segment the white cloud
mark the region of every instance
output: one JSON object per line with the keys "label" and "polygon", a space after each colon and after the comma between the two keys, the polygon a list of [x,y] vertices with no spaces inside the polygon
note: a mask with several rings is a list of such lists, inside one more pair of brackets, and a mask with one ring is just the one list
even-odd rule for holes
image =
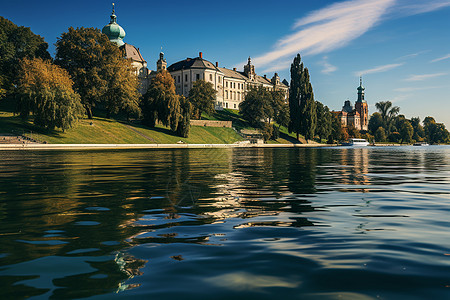
{"label": "white cloud", "polygon": [[334,72],[338,69],[337,67],[333,65],[328,62],[328,57],[326,56],[324,56],[322,61],[321,64],[324,67],[322,71],[320,71],[324,74],[329,74]]}
{"label": "white cloud", "polygon": [[406,81],[421,81],[426,80],[432,78],[443,76],[447,75],[447,73],[435,73],[433,74],[428,74],[416,75],[412,75],[409,77],[404,80]]}
{"label": "white cloud", "polygon": [[283,68],[288,68],[294,55],[298,53],[305,55],[314,55],[329,52],[347,45],[364,34],[378,24],[387,19],[409,16],[429,12],[450,6],[450,0],[437,0],[432,3],[428,0],[349,0],[329,5],[313,12],[295,22],[292,29],[296,31],[281,38],[274,46],[272,50],[253,59],[254,66],[264,68],[263,72],[269,72]]}
{"label": "white cloud", "polygon": [[433,63],[448,59],[450,58],[450,53],[442,57],[435,59],[431,61]]}
{"label": "white cloud", "polygon": [[399,92],[406,93],[412,92],[426,90],[435,89],[446,88],[443,86],[428,86],[424,87],[414,87],[398,88],[394,89],[395,92]]}
{"label": "white cloud", "polygon": [[385,72],[401,66],[403,65],[403,63],[400,63],[396,64],[390,64],[379,66],[373,68],[360,71],[354,73],[356,77],[357,76],[360,76],[375,73]]}
{"label": "white cloud", "polygon": [[275,46],[275,49],[271,51],[253,59],[255,65],[259,67],[268,65],[281,60],[285,64],[286,58],[291,59],[296,53],[301,52],[304,54],[317,54],[336,49],[345,46],[351,41],[362,35],[375,25],[386,11],[390,7],[395,3],[395,0],[351,0],[330,5],[322,9],[313,12],[304,18],[297,21],[294,25],[294,29],[298,29],[298,31],[279,40]]}
{"label": "white cloud", "polygon": [[425,53],[429,52],[431,50],[426,50],[422,51],[415,53],[410,54],[402,56],[396,59],[397,60],[404,60],[411,59]]}

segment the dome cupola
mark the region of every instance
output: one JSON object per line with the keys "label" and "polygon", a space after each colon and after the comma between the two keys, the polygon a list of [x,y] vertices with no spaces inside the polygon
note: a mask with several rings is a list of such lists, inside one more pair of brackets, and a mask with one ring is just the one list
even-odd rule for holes
{"label": "dome cupola", "polygon": [[115,15],[114,2],[113,4],[113,8],[111,16],[110,23],[103,27],[102,32],[102,33],[106,34],[111,42],[116,43],[119,47],[125,44],[123,41],[123,39],[126,35],[124,30],[121,26],[117,24],[117,16]]}

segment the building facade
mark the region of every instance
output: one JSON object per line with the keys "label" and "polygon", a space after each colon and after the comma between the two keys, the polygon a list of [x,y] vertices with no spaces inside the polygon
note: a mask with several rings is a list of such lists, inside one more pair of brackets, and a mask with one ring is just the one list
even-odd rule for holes
{"label": "building facade", "polygon": [[211,83],[217,92],[215,105],[216,109],[221,109],[225,108],[238,109],[240,104],[245,98],[246,93],[250,88],[261,86],[269,90],[281,90],[285,95],[286,100],[288,97],[289,88],[285,83],[281,82],[277,73],[270,79],[256,75],[254,65],[251,64],[251,59],[249,58],[243,72],[237,70],[236,68],[230,69],[219,67],[218,62],[214,64],[204,59],[201,51],[198,57],[194,58],[189,58],[175,63],[166,68],[174,79],[177,94],[189,97],[189,92],[196,80],[203,80]]}
{"label": "building facade", "polygon": [[345,101],[341,111],[336,112],[341,122],[341,127],[353,127],[358,130],[367,131],[368,129],[368,105],[365,99],[365,89],[362,84],[362,78],[360,78],[360,84],[357,90],[357,100],[355,103],[355,107],[352,106],[350,101],[348,100]]}

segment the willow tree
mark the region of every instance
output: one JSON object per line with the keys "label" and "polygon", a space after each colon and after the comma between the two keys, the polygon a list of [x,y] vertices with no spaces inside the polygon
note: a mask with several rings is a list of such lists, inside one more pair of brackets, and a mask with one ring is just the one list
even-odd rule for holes
{"label": "willow tree", "polygon": [[73,83],[68,74],[65,70],[49,62],[38,58],[34,59],[23,59],[20,65],[20,74],[17,90],[17,94],[19,101],[19,105],[20,113],[23,118],[27,118],[31,112],[33,115],[35,125],[48,129],[61,128],[63,131],[73,126],[78,119],[82,114],[83,108],[81,104],[79,95],[72,89]]}
{"label": "willow tree", "polygon": [[308,69],[304,67],[303,62],[302,64],[300,54],[297,54],[291,66],[291,79],[289,100],[290,116],[289,131],[297,133],[297,140],[300,134],[304,135],[306,140],[310,140],[314,138],[317,120],[316,111],[316,104],[314,100],[314,96]]}
{"label": "willow tree", "polygon": [[142,105],[143,123],[153,128],[158,120],[160,122],[165,126],[169,126],[174,133],[178,126],[179,118],[181,111],[179,96],[176,94],[174,81],[171,75],[165,70],[163,70],[157,74],[150,84],[147,93],[143,96]]}

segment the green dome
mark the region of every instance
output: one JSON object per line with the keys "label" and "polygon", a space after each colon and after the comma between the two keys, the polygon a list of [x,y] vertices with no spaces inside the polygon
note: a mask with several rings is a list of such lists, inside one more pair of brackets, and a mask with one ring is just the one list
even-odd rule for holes
{"label": "green dome", "polygon": [[119,46],[120,46],[124,45],[123,38],[124,38],[126,34],[124,30],[121,26],[117,24],[116,20],[117,18],[114,12],[114,7],[113,10],[111,17],[110,23],[103,27],[102,32],[103,33],[107,35],[110,41],[115,43]]}

